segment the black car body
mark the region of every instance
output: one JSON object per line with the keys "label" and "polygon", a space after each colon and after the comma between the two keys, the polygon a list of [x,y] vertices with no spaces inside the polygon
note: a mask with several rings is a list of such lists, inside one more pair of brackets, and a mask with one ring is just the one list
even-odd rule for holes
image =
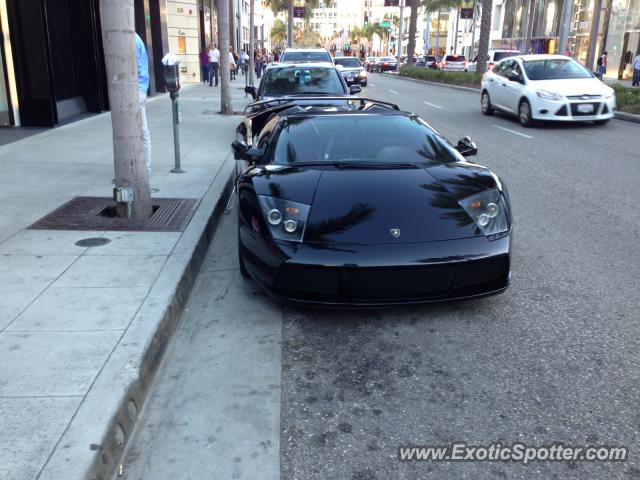
{"label": "black car body", "polygon": [[394,57],[388,56],[386,57],[381,57],[377,63],[372,67],[372,71],[382,72],[389,71],[395,71],[397,67],[397,59]]}
{"label": "black car body", "polygon": [[466,161],[463,155],[476,154],[475,146],[467,137],[455,148],[417,116],[374,102],[363,101],[357,111],[282,105],[249,118],[238,128],[241,140],[233,143],[236,158],[250,161],[250,166],[237,177],[239,259],[241,270],[277,298],[304,304],[375,306],[438,301],[490,295],[507,289],[510,277],[511,212],[505,187],[498,177],[485,167]]}
{"label": "black car body", "polygon": [[367,72],[358,59],[354,57],[348,57],[339,57],[334,60],[336,65],[348,86],[355,84],[359,84],[363,87],[367,85]]}
{"label": "black car body", "polygon": [[293,96],[317,96],[321,95],[334,96],[347,96],[359,92],[359,87],[355,86],[350,88],[346,84],[342,76],[334,65],[323,62],[314,63],[310,62],[297,64],[273,63],[268,67],[257,89],[252,86],[245,87],[245,91],[253,96],[254,102],[248,105],[247,111],[252,112],[265,108],[263,101],[283,98]]}

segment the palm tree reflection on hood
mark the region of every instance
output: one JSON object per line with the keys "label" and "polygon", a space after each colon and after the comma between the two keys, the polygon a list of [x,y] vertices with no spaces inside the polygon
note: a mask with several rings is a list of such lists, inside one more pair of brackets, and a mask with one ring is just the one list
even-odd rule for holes
{"label": "palm tree reflection on hood", "polygon": [[[458,203],[458,198],[465,198],[465,196],[457,196],[456,193],[450,193],[438,182],[427,183],[420,187],[433,193],[429,196],[429,202],[432,207],[444,211],[439,217],[444,220],[453,220],[459,228],[465,227],[474,223],[472,218],[466,213]],[[476,226],[476,234],[480,233]]]}
{"label": "palm tree reflection on hood", "polygon": [[369,206],[363,203],[356,203],[349,211],[343,215],[323,220],[317,223],[309,223],[306,228],[305,236],[305,240],[320,242],[328,242],[332,241],[326,236],[340,234],[370,219],[377,209]]}

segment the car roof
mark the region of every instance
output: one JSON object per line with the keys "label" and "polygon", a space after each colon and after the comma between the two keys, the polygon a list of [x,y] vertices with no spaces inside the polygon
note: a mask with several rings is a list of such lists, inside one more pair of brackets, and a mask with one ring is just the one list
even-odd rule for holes
{"label": "car roof", "polygon": [[317,52],[328,53],[327,49],[319,47],[311,48],[301,48],[287,47],[283,52],[283,53],[290,52]]}
{"label": "car roof", "polygon": [[562,55],[546,54],[527,54],[525,55],[514,55],[518,58],[524,61],[537,60],[570,60],[573,58]]}
{"label": "car roof", "polygon": [[315,61],[313,62],[273,62],[268,66],[268,70],[274,69],[287,68],[318,68],[335,69],[335,64],[328,62],[323,62]]}

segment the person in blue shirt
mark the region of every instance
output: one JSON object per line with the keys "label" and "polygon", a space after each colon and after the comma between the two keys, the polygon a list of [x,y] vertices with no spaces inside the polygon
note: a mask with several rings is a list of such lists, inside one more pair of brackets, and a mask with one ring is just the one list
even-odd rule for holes
{"label": "person in blue shirt", "polygon": [[632,86],[640,86],[640,52],[633,60],[632,67],[633,65],[633,75]]}
{"label": "person in blue shirt", "polygon": [[149,84],[148,57],[146,48],[140,36],[136,32],[135,39],[138,83],[139,93],[139,106],[141,114],[144,149],[144,155],[147,167],[148,174],[151,174],[151,141],[146,116],[146,110],[145,106]]}

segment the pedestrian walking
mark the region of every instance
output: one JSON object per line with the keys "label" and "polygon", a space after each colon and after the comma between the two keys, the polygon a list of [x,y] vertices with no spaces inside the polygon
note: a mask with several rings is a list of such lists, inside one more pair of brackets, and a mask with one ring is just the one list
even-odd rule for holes
{"label": "pedestrian walking", "polygon": [[258,79],[260,79],[262,74],[262,56],[260,52],[256,51],[254,55],[255,72]]}
{"label": "pedestrian walking", "polygon": [[640,86],[640,52],[633,60],[632,64],[633,70],[633,77],[632,86]]}
{"label": "pedestrian walking", "polygon": [[608,60],[608,53],[609,52],[605,51],[604,52],[599,58],[597,62],[597,77],[602,80],[604,75],[605,73],[606,75],[606,71]]}
{"label": "pedestrian walking", "polygon": [[211,44],[208,54],[209,60],[209,86],[212,86],[215,78],[215,86],[217,87],[219,82],[218,73],[219,69],[220,53],[215,44]]}
{"label": "pedestrian walking", "polygon": [[199,57],[200,61],[201,75],[201,82],[205,84],[209,82],[209,58],[207,49],[203,49],[200,53]]}
{"label": "pedestrian walking", "polygon": [[230,45],[228,54],[229,58],[230,70],[230,80],[235,80],[236,64],[235,55],[234,57],[233,46],[232,48]]}
{"label": "pedestrian walking", "polygon": [[247,61],[249,57],[248,56],[244,50],[243,49],[240,53],[238,61],[239,61],[239,66],[243,76],[246,76],[247,72],[246,69]]}
{"label": "pedestrian walking", "polygon": [[151,142],[146,115],[146,102],[149,85],[148,56],[146,48],[140,36],[136,32],[135,37],[137,73],[139,93],[139,107],[141,114],[141,123],[143,135],[144,155],[148,174],[151,174]]}

